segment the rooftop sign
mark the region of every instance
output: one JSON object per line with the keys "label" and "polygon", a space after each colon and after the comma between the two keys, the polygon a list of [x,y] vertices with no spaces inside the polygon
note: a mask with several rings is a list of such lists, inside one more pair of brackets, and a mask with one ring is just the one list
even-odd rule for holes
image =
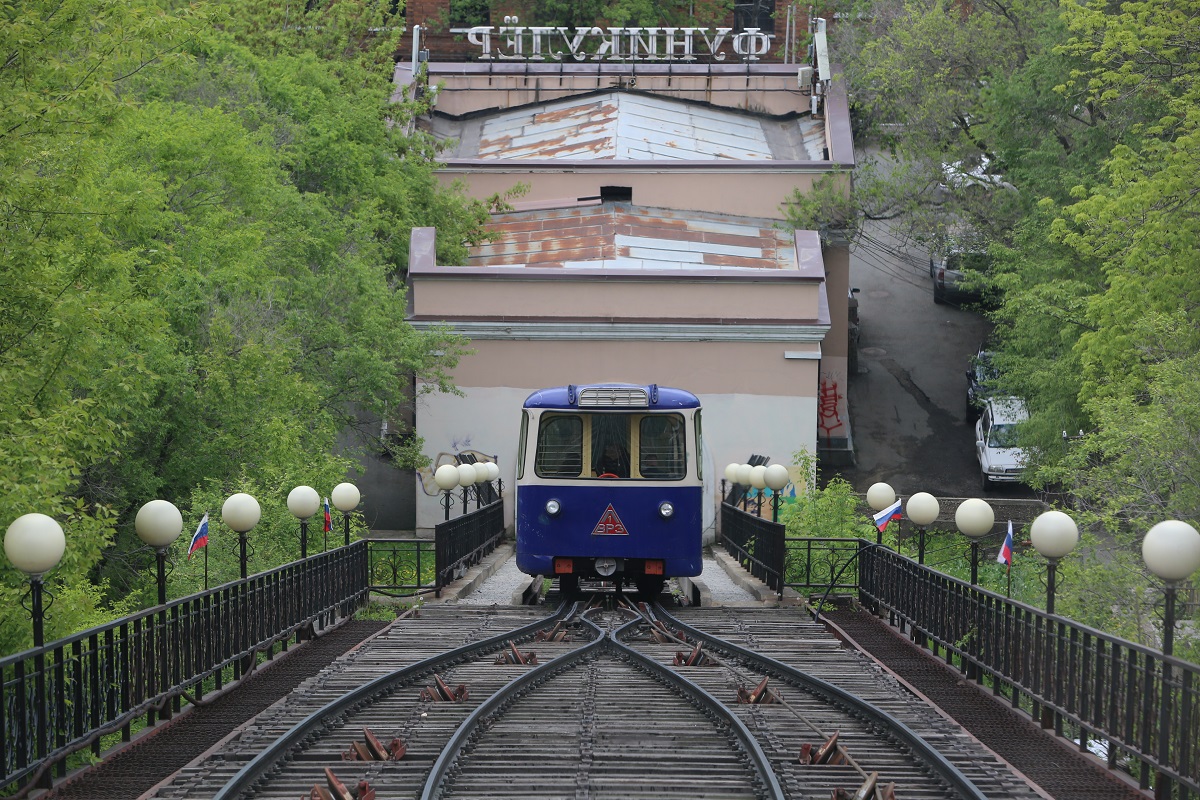
{"label": "rooftop sign", "polygon": [[752,27],[735,34],[732,28],[622,27],[575,27],[503,26],[479,26],[453,31],[467,34],[468,42],[481,48],[480,60],[523,61],[563,60],[586,61],[695,61],[699,58],[724,61],[729,51],[748,62],[756,61],[769,50],[771,35]]}

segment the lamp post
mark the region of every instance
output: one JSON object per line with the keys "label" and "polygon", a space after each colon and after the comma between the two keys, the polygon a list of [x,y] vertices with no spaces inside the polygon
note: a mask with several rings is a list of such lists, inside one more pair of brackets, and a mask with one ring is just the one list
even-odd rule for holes
{"label": "lamp post", "polygon": [[749,494],[747,490],[750,486],[750,480],[753,467],[748,464],[738,464],[735,483],[743,487],[742,500],[742,509],[744,512],[747,508]]}
{"label": "lamp post", "polygon": [[301,485],[292,489],[287,498],[287,507],[292,514],[299,519],[301,532],[301,559],[305,559],[307,555],[307,522],[318,510],[320,506],[320,496],[312,487]]}
{"label": "lamp post", "polygon": [[737,475],[740,464],[735,462],[727,465],[724,470],[724,479],[722,487],[722,501],[724,502],[727,496],[725,489],[725,483],[732,485],[737,485]]}
{"label": "lamp post", "polygon": [[[1200,534],[1191,524],[1178,520],[1168,520],[1156,524],[1147,532],[1142,549],[1144,562],[1151,571],[1165,582],[1165,597],[1162,651],[1165,657],[1173,655],[1173,645],[1177,583],[1188,578],[1200,568]],[[1158,760],[1160,765],[1167,764],[1170,757],[1170,740],[1172,701],[1171,680],[1171,664],[1163,661]],[[1171,796],[1171,781],[1160,771],[1155,779],[1155,798],[1166,800]]]}
{"label": "lamp post", "polygon": [[489,473],[486,462],[477,462],[472,464],[475,474],[475,482],[476,504],[477,510],[481,507],[483,500],[483,484],[488,482]]}
{"label": "lamp post", "polygon": [[[168,501],[157,499],[147,503],[140,508],[135,518],[135,530],[140,539],[154,549],[156,554],[156,576],[158,592],[158,631],[151,640],[152,646],[157,652],[158,676],[149,675],[151,692],[157,683],[160,687],[165,684],[168,672],[166,601],[166,576],[165,569],[166,555],[170,546],[182,533],[182,516],[178,509]],[[168,701],[161,712],[164,720],[171,719],[172,706]],[[147,722],[152,726],[155,722],[155,709],[147,712]]]}
{"label": "lamp post", "polygon": [[926,528],[936,520],[940,513],[940,505],[937,499],[927,492],[918,492],[910,497],[906,506],[906,516],[919,528],[918,553],[918,563],[924,565],[926,537]]}
{"label": "lamp post", "polygon": [[441,503],[445,512],[444,520],[449,521],[452,502],[451,491],[459,485],[459,472],[456,466],[449,464],[443,464],[437,468],[434,474],[435,483],[443,492]]}
{"label": "lamp post", "polygon": [[222,520],[226,525],[239,534],[240,574],[242,579],[247,578],[247,533],[261,520],[261,509],[257,500],[247,493],[237,493],[228,497],[222,507]]}
{"label": "lamp post", "polygon": [[772,502],[773,522],[778,523],[781,498],[780,492],[790,481],[790,475],[787,468],[781,464],[775,464],[766,468],[764,478],[767,487],[772,490]]}
{"label": "lamp post", "polygon": [[1048,614],[1055,614],[1056,574],[1058,561],[1070,553],[1077,545],[1079,537],[1077,525],[1071,517],[1060,511],[1052,510],[1039,515],[1031,525],[1030,534],[1032,545],[1047,561],[1047,595],[1046,608]]}
{"label": "lamp post", "polygon": [[467,514],[470,492],[470,487],[474,485],[475,477],[474,466],[470,464],[459,464],[456,468],[459,474],[459,484],[462,488],[462,494],[463,514]]}
{"label": "lamp post", "polygon": [[751,467],[749,477],[750,485],[756,489],[757,493],[757,515],[761,517],[763,492],[767,486],[765,476],[767,469],[765,465],[756,465]]}
{"label": "lamp post", "polygon": [[497,463],[493,461],[491,462],[486,462],[487,476],[487,480],[489,484],[495,481],[497,496],[501,496],[503,492],[503,488],[502,481],[499,480],[501,473],[500,469]]}
{"label": "lamp post", "polygon": [[42,603],[43,576],[58,564],[65,551],[65,537],[61,527],[55,520],[45,514],[31,513],[19,517],[10,524],[4,538],[5,553],[11,563],[29,577],[31,600],[30,612],[32,617],[34,648],[40,650],[35,656],[36,745],[34,749],[39,760],[44,759],[48,752],[48,725],[46,709],[46,683],[44,654],[39,652],[44,645],[44,611]]}
{"label": "lamp post", "polygon": [[994,524],[994,511],[986,501],[978,498],[970,498],[961,503],[955,513],[955,523],[958,530],[970,539],[971,547],[971,572],[970,583],[974,586],[978,581],[978,569],[979,539],[990,532]]}
{"label": "lamp post", "polygon": [[[878,482],[870,486],[866,494],[866,499],[869,506],[873,511],[878,512],[882,511],[894,503],[896,499],[896,493],[888,483]],[[877,544],[882,544],[883,530],[877,526]]]}
{"label": "lamp post", "polygon": [[353,483],[343,482],[334,487],[331,493],[331,499],[334,504],[344,515],[344,545],[348,546],[350,542],[350,520],[351,514],[358,506],[361,499],[361,495],[357,487]]}
{"label": "lamp post", "polygon": [[170,546],[181,534],[183,522],[181,513],[172,503],[157,498],[147,503],[140,508],[135,518],[135,529],[138,536],[143,542],[155,549],[157,566],[158,605],[166,605],[166,583],[165,566],[166,554]]}

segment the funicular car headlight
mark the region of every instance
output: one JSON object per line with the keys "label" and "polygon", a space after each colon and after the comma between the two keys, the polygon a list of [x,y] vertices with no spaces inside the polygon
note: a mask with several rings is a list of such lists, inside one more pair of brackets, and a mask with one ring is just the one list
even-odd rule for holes
{"label": "funicular car headlight", "polygon": [[673,504],[669,502],[662,502],[659,507],[659,513],[664,519],[672,517],[674,512]]}
{"label": "funicular car headlight", "polygon": [[553,517],[558,515],[561,510],[561,503],[556,499],[549,499],[545,505],[545,510],[547,514]]}

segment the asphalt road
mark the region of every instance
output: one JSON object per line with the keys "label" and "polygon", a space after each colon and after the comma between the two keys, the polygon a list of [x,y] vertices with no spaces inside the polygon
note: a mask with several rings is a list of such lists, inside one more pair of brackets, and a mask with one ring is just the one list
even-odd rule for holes
{"label": "asphalt road", "polygon": [[968,422],[965,399],[967,359],[976,352],[992,324],[977,312],[934,303],[928,269],[929,254],[918,246],[896,240],[886,223],[869,223],[864,235],[853,249],[850,262],[851,286],[859,288],[860,344],[858,373],[849,379],[849,403],[857,466],[835,470],[862,493],[875,481],[886,481],[902,496],[925,490],[939,497],[999,497],[1032,498],[1036,495],[1023,485],[983,493],[974,447],[974,421]]}

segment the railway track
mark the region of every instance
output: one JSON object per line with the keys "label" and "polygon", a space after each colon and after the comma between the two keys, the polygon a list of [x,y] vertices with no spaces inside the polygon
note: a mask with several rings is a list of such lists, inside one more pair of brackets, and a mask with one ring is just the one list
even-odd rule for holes
{"label": "railway track", "polygon": [[404,621],[230,737],[211,757],[191,766],[154,796],[166,798],[454,798],[829,798],[841,790],[848,797],[953,798],[1032,798],[1038,795],[957,729],[901,691],[862,659],[849,658],[830,637],[793,610],[688,610],[686,620],[671,618],[659,607],[621,607],[610,599],[604,608],[562,607],[556,616],[520,608],[481,610],[450,606],[425,608],[420,618]]}

